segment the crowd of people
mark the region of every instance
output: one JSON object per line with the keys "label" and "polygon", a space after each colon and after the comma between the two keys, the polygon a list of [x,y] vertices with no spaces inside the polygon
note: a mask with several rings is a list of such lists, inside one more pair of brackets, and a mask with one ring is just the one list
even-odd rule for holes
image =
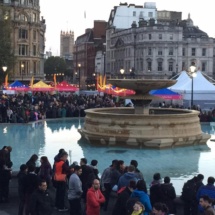
{"label": "crowd of people", "polygon": [[[53,214],[54,209],[60,212],[70,211],[70,215],[99,215],[101,210],[107,211],[110,206],[109,201],[112,191],[118,196],[112,209],[112,215],[159,215],[176,214],[175,200],[176,196],[175,189],[169,176],[165,176],[162,183],[161,173],[155,173],[151,182],[150,187],[147,188],[143,173],[138,169],[138,161],[132,160],[126,166],[123,160],[113,160],[111,164],[105,169],[99,179],[98,165],[98,161],[93,159],[89,165],[86,158],[81,158],[80,163],[76,162],[69,164],[68,158],[68,154],[64,149],[60,149],[58,153],[54,158],[54,164],[52,167],[46,155],[40,158],[41,165],[37,166],[38,157],[36,154],[32,155],[28,161],[20,166],[20,170],[17,176],[18,178],[19,208],[18,215],[49,215]],[[213,207],[215,196],[214,177],[209,177],[205,186],[203,183],[204,176],[199,174],[188,181],[183,186],[181,198],[184,202],[184,215],[195,215],[199,214],[210,215],[215,215],[215,211]],[[12,147],[8,146],[4,146],[0,151],[0,202],[9,202],[9,182],[11,178],[11,168],[13,164],[10,158]],[[55,191],[55,200],[53,200],[48,190],[54,187]],[[66,208],[65,197],[66,195],[69,203],[69,208]]]}
{"label": "crowd of people", "polygon": [[[59,94],[51,95],[47,93],[38,92],[34,94],[26,94],[4,95],[5,94],[0,95],[0,123],[26,123],[30,121],[35,121],[45,119],[54,118],[77,117],[85,117],[85,109],[95,108],[114,107],[132,106],[132,103],[128,103],[126,106],[124,99],[119,99],[111,95],[103,94],[105,95],[79,95],[70,93],[64,94]],[[201,122],[215,122],[215,109],[208,111],[202,111],[199,106],[193,106],[193,110],[198,110],[200,113],[199,117]],[[174,105],[163,102],[156,105],[162,108],[186,108],[179,105]]]}

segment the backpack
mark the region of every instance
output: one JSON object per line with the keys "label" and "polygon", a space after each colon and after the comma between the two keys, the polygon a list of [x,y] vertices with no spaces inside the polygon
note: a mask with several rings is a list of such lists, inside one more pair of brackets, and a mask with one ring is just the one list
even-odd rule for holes
{"label": "backpack", "polygon": [[133,207],[137,201],[140,201],[138,197],[131,197],[127,200],[126,204],[126,208],[127,214],[130,214],[128,215],[132,214],[133,210]]}
{"label": "backpack", "polygon": [[184,185],[182,189],[182,194],[180,198],[185,201],[191,201],[195,198],[196,190],[196,182],[193,180],[188,180]]}

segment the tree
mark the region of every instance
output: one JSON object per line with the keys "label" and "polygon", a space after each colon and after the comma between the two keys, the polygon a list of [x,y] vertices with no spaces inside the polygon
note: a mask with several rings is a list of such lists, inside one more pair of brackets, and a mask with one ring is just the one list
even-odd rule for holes
{"label": "tree", "polygon": [[46,79],[48,80],[52,80],[54,74],[55,74],[60,77],[61,77],[62,80],[62,73],[63,75],[66,71],[67,67],[65,60],[63,58],[52,56],[53,57],[49,57],[45,62],[44,67],[44,72],[46,75]]}
{"label": "tree", "polygon": [[11,39],[12,39],[11,35],[12,31],[12,25],[10,17],[10,9],[6,7],[2,6],[0,6],[0,47],[0,72],[2,67],[3,66],[7,66],[7,71],[9,72],[13,67],[15,60],[14,54],[13,52]]}

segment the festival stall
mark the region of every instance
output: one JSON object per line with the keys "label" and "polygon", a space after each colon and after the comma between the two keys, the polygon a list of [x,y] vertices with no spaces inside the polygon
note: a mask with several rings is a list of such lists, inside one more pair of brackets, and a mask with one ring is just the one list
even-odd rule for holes
{"label": "festival stall", "polygon": [[79,90],[79,88],[69,84],[68,82],[64,81],[60,83],[59,83],[55,86],[55,90],[57,91],[64,92],[75,92]]}
{"label": "festival stall", "polygon": [[29,86],[25,85],[22,83],[16,80],[17,81],[12,82],[14,83],[9,84],[7,88],[6,89],[6,90],[19,91],[29,91]]}
{"label": "festival stall", "polygon": [[52,87],[48,85],[42,81],[40,81],[30,87],[30,90],[33,91],[38,91],[36,92],[41,91],[46,92],[50,91],[54,91],[55,89]]}
{"label": "festival stall", "polygon": [[167,100],[181,100],[183,98],[182,95],[181,95],[178,93],[172,91],[166,88],[164,88],[162,89],[154,90],[150,91],[150,94],[161,98]]}

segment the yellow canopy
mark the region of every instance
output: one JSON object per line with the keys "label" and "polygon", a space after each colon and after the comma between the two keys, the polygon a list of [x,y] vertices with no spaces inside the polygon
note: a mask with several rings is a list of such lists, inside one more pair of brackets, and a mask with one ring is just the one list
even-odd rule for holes
{"label": "yellow canopy", "polygon": [[31,87],[32,90],[35,91],[47,91],[54,90],[54,88],[48,85],[42,81],[40,81],[38,82]]}

